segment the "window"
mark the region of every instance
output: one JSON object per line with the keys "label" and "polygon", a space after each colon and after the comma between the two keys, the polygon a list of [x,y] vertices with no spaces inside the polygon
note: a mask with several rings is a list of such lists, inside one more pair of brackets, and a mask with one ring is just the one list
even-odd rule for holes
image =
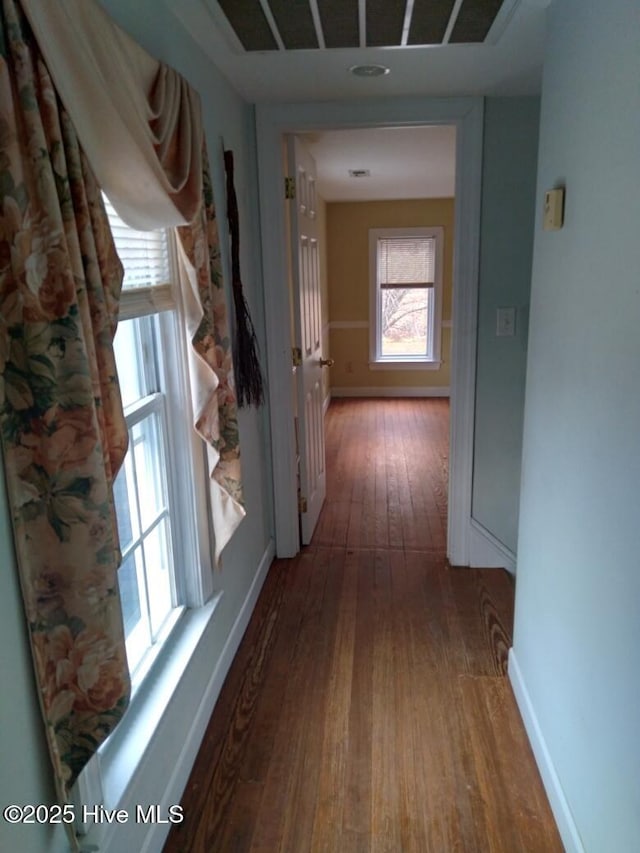
{"label": "window", "polygon": [[204,596],[194,592],[193,574],[199,574],[196,522],[194,470],[192,451],[196,448],[187,412],[191,411],[185,396],[186,379],[185,360],[176,302],[173,234],[169,231],[137,232],[123,224],[109,203],[105,202],[117,249],[125,270],[118,329],[113,343],[129,437],[129,451],[113,486],[123,563],[119,570],[119,585],[124,621],[128,662],[135,691],[186,605],[203,603]]}
{"label": "window", "polygon": [[[118,572],[128,662],[132,684],[132,698],[127,714],[85,767],[71,794],[79,815],[83,806],[106,805],[109,810],[124,803],[135,775],[163,765],[164,743],[156,734],[168,704],[202,638],[222,595],[213,589],[212,554],[207,497],[208,482],[205,446],[192,427],[188,369],[177,272],[173,231],[136,232],[124,224],[104,198],[118,253],[125,268],[119,325],[113,342],[129,437],[129,450],[114,483],[114,499],[123,560]],[[77,822],[77,831],[101,848],[107,826],[90,819]]]}
{"label": "window", "polygon": [[440,367],[440,328],[442,289],[442,256],[443,228],[370,229],[369,233],[370,245],[370,360],[372,365],[397,366],[415,365]]}

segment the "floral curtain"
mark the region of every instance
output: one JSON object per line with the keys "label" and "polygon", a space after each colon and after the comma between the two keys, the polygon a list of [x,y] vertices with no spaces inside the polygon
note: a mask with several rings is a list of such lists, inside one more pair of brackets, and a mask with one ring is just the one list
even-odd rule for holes
{"label": "floral curtain", "polygon": [[[38,689],[59,796],[63,802],[83,766],[121,718],[127,706],[130,688],[117,579],[120,557],[112,491],[113,482],[127,450],[127,438],[113,351],[122,275],[94,172],[72,120],[63,105],[18,0],[0,0],[0,435],[19,571]],[[206,153],[195,160],[203,188],[199,212],[192,224],[179,227],[182,256],[182,293],[191,352],[191,386],[195,427],[207,443],[211,473],[216,561],[243,516],[238,426],[230,342],[211,184]],[[199,114],[194,128],[181,125],[185,139],[202,131]],[[184,92],[189,84],[179,80],[176,86]],[[160,66],[158,73],[165,80],[168,69]],[[198,98],[189,90],[188,105]]]}
{"label": "floral curtain", "polygon": [[40,47],[55,86],[70,115],[82,147],[120,217],[132,227],[146,229],[177,226],[182,246],[181,286],[190,355],[191,395],[195,429],[206,442],[211,485],[210,500],[216,565],[222,551],[245,514],[242,496],[236,390],[232,363],[225,294],[220,265],[218,232],[198,94],[176,70],[157,61],[120,29],[94,0],[61,0],[55,3],[43,3],[38,0],[20,0]]}
{"label": "floral curtain", "polygon": [[83,766],[125,711],[130,690],[117,581],[119,554],[111,485],[126,452],[127,440],[112,347],[122,275],[97,184],[16,1],[2,0],[0,19],[0,432],[20,577],[42,709],[60,798],[64,798]]}

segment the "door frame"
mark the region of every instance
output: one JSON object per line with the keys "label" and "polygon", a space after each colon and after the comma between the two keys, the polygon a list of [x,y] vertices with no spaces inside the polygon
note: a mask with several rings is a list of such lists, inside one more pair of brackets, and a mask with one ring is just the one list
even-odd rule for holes
{"label": "door frame", "polygon": [[452,565],[470,565],[471,516],[477,320],[484,99],[480,97],[444,98],[413,97],[300,103],[264,103],[256,106],[256,127],[268,378],[276,551],[278,557],[293,557],[299,550],[293,390],[290,378],[292,371],[289,291],[285,223],[283,137],[288,134],[322,130],[450,124],[456,126],[455,238],[454,242],[452,359],[450,385],[450,446],[447,555]]}

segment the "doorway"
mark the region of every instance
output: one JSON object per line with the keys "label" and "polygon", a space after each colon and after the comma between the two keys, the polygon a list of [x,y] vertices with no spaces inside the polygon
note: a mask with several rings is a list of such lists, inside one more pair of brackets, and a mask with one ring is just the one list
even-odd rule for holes
{"label": "doorway", "polygon": [[[450,393],[452,284],[455,199],[455,126],[434,126],[346,129],[301,134],[289,140],[289,178],[295,177],[295,195],[288,204],[291,219],[293,332],[295,351],[302,353],[301,365],[293,371],[312,374],[327,409],[330,398],[448,398]],[[321,400],[315,401],[308,381],[296,385],[301,475],[301,518],[302,544],[308,544],[320,510],[312,499],[318,495],[313,471],[322,470],[313,447],[323,447],[324,423]],[[312,258],[319,258],[319,269],[309,276]],[[331,365],[330,370],[321,370],[320,364]],[[307,352],[312,365],[306,368]],[[317,317],[320,307],[322,331]]]}
{"label": "doorway", "polygon": [[290,301],[287,279],[283,191],[285,177],[282,158],[282,139],[285,134],[348,127],[398,127],[425,124],[451,124],[456,126],[456,193],[455,231],[458,236],[454,256],[453,345],[451,371],[451,410],[449,496],[447,554],[452,563],[469,566],[469,550],[475,361],[475,327],[476,323],[483,102],[479,98],[441,99],[408,98],[404,99],[312,104],[266,104],[257,106],[257,133],[264,278],[266,284],[265,303],[273,467],[276,550],[279,556],[294,556],[299,548],[295,442],[293,413],[295,408],[291,383],[278,381],[278,377],[286,377],[291,371]]}

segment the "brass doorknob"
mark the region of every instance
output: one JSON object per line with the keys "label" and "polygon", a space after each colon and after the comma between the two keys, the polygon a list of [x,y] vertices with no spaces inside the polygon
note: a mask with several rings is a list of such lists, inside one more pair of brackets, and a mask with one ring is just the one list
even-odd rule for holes
{"label": "brass doorknob", "polygon": [[330,358],[326,359],[322,358],[320,358],[320,366],[322,367],[326,366],[329,367],[333,366],[335,362],[334,359]]}

